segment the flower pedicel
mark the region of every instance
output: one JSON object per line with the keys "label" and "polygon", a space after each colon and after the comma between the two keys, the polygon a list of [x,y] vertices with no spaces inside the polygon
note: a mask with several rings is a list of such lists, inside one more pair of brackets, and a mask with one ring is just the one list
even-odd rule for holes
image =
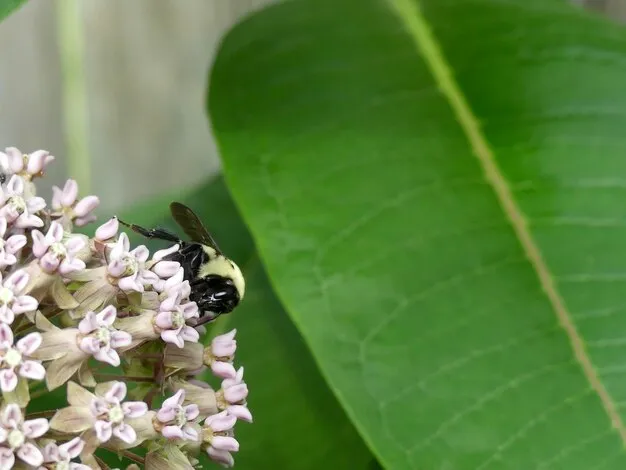
{"label": "flower pedicel", "polygon": [[[240,445],[233,435],[236,422],[253,420],[246,404],[248,389],[243,379],[243,367],[235,369],[235,330],[216,336],[206,348],[200,344],[198,331],[186,323],[199,317],[199,308],[190,298],[191,289],[179,263],[162,258],[177,250],[176,246],[150,254],[145,246],[131,248],[127,234],[119,232],[119,222],[113,218],[96,228],[94,237],[73,233],[73,226],[83,227],[96,220],[93,211],[99,204],[97,196],[80,197],[77,183],[69,179],[62,188],[54,187],[50,205],[36,193],[36,183],[55,158],[42,149],[27,156],[14,147],[0,153],[0,354],[0,470],[15,468],[109,469],[101,459],[103,452],[122,455],[145,469],[192,469],[202,451],[217,464],[231,468]],[[31,412],[32,401],[62,386],[68,405],[55,410]],[[194,375],[211,371],[220,387],[215,390]],[[132,450],[141,447],[148,453]]]}

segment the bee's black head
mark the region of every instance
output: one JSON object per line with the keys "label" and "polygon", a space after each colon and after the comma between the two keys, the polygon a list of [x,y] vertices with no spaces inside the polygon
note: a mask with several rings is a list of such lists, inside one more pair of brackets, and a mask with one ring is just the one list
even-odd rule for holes
{"label": "bee's black head", "polygon": [[232,280],[228,278],[216,275],[210,275],[202,278],[195,279],[190,283],[191,289],[190,300],[196,302],[200,311],[200,316],[209,315],[217,316],[221,314],[229,313],[238,305],[240,298],[239,294]]}

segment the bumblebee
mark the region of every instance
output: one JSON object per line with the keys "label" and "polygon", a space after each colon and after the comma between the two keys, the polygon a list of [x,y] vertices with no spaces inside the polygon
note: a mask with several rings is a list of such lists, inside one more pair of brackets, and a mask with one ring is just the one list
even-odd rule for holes
{"label": "bumblebee", "polygon": [[243,298],[245,290],[245,283],[244,278],[238,266],[224,255],[213,238],[209,233],[195,213],[188,207],[178,202],[171,202],[170,207],[172,217],[190,239],[190,241],[185,241],[172,232],[162,228],[147,229],[134,224],[129,224],[118,219],[120,223],[147,238],[168,241],[179,245],[179,249],[162,259],[179,262],[184,270],[184,279],[189,281],[191,289],[190,300],[197,303],[200,313],[200,318],[195,327],[213,320],[222,314],[230,313],[240,302]]}

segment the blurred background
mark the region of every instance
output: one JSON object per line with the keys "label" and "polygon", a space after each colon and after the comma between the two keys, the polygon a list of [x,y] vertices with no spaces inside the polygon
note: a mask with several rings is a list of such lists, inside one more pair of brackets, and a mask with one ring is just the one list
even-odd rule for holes
{"label": "blurred background", "polygon": [[[221,35],[244,15],[273,1],[271,0],[32,0],[3,23],[0,33],[0,148],[14,145],[27,153],[42,147],[58,157],[46,182],[59,185],[71,174],[82,187],[82,194],[91,193],[101,196],[102,205],[99,213],[103,215],[175,188],[193,186],[219,170],[219,161],[204,108],[207,74]],[[626,20],[626,0],[570,0],[580,6],[598,11],[619,21]]]}

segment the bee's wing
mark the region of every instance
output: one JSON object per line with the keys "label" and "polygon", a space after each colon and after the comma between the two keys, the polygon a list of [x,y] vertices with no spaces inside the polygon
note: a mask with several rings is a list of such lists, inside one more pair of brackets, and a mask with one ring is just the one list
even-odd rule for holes
{"label": "bee's wing", "polygon": [[196,214],[190,208],[179,202],[171,202],[170,207],[171,213],[174,219],[192,241],[204,244],[211,247],[216,250],[217,253],[221,253],[220,249],[215,241],[204,226]]}

